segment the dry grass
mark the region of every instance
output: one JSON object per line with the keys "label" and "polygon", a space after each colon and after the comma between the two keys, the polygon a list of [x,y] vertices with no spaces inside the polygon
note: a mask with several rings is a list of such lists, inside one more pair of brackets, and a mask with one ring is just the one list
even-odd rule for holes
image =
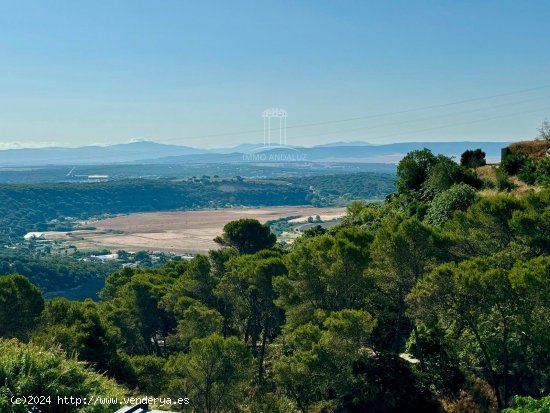
{"label": "dry grass", "polygon": [[474,169],[476,170],[475,171],[479,177],[479,178],[488,180],[492,182],[496,182],[496,166],[494,165],[485,165]]}
{"label": "dry grass", "polygon": [[[522,181],[516,176],[512,176],[508,178],[514,184],[514,189],[510,193],[516,196],[521,197],[531,192],[538,192],[542,190],[543,186],[530,185]],[[476,168],[476,172],[481,179],[489,181],[496,185],[497,179],[497,171],[498,165],[487,165]],[[484,189],[478,192],[480,196],[484,197],[497,195],[500,192],[496,189]]]}
{"label": "dry grass", "polygon": [[107,219],[83,222],[83,226],[92,226],[97,230],[80,230],[69,232],[49,232],[45,234],[46,238],[77,246],[80,249],[101,249],[106,248],[114,251],[121,249],[132,251],[144,250],[174,252],[179,254],[190,253],[202,253],[219,247],[212,239],[222,233],[224,225],[231,221],[243,218],[253,218],[263,222],[291,216],[299,216],[306,220],[308,216],[335,217],[341,217],[346,213],[344,208],[277,207],[276,207],[269,208],[239,209],[139,213],[119,216]]}
{"label": "dry grass", "polygon": [[547,155],[547,151],[550,145],[546,140],[535,140],[531,141],[522,141],[513,143],[507,147],[511,153],[521,153],[526,155],[534,159],[544,159]]}

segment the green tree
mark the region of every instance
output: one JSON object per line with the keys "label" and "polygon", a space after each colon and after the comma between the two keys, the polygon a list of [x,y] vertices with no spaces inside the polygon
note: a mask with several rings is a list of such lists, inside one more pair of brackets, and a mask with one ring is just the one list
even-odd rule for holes
{"label": "green tree", "polygon": [[429,201],[439,194],[449,189],[452,185],[457,184],[464,183],[476,188],[481,188],[482,184],[475,172],[457,164],[452,158],[440,155],[436,159],[436,163],[431,169],[426,179],[421,188],[421,195],[424,200]]}
{"label": "green tree", "polygon": [[550,259],[544,257],[517,263],[510,271],[500,268],[496,259],[485,257],[472,259],[456,264],[446,264],[437,268],[419,282],[408,298],[412,314],[418,321],[446,332],[446,338],[454,346],[464,368],[471,372],[478,371],[489,381],[495,393],[499,408],[505,407],[509,404],[512,393],[525,392],[540,396],[539,391],[548,385],[549,359],[547,344],[550,340],[549,329],[550,301],[547,297],[550,292]]}
{"label": "green tree", "polygon": [[475,256],[488,256],[504,251],[517,236],[516,230],[512,225],[512,217],[517,211],[521,211],[524,207],[523,203],[518,198],[508,194],[499,194],[491,197],[482,197],[465,212],[456,211],[453,216],[447,223],[445,228],[452,241],[450,252],[458,258],[464,259]]}
{"label": "green tree", "polygon": [[161,396],[163,393],[168,383],[165,372],[166,359],[161,357],[149,355],[139,355],[126,358],[131,370],[131,382],[133,386],[136,386],[139,391],[148,396]]}
{"label": "green tree", "polygon": [[354,227],[350,228],[341,228],[334,234],[327,234],[305,239],[301,242],[295,244],[290,252],[285,258],[285,262],[288,269],[288,275],[277,277],[274,281],[274,285],[279,295],[276,303],[286,311],[286,328],[292,329],[308,322],[315,322],[325,312],[337,311],[345,309],[357,309],[364,308],[367,297],[368,282],[364,274],[365,270],[370,262],[370,244],[373,238],[371,233],[363,229]]}
{"label": "green tree", "polygon": [[506,155],[502,161],[500,166],[503,170],[507,172],[508,175],[516,175],[521,169],[529,160],[528,156],[522,153],[513,152]]}
{"label": "green tree", "polygon": [[281,321],[280,309],[274,303],[276,296],[272,281],[276,277],[282,277],[288,272],[279,253],[268,251],[261,251],[253,255],[247,255],[236,257],[228,263],[228,273],[221,283],[218,293],[225,300],[230,301],[233,308],[239,308],[238,316],[239,322],[243,329],[245,343],[250,342],[253,355],[258,357],[258,374],[261,382],[263,375],[264,361],[267,344],[277,330]]}
{"label": "green tree", "polygon": [[523,197],[521,207],[514,211],[509,222],[511,228],[514,234],[514,241],[522,244],[529,248],[530,256],[545,255],[550,253],[550,190],[544,190],[538,193],[530,193]]}
{"label": "green tree", "polygon": [[195,411],[209,413],[218,413],[232,411],[238,411],[238,406],[243,405],[246,398],[247,386],[251,379],[252,358],[245,345],[233,336],[225,339],[218,335],[213,335],[202,339],[192,340],[189,354],[179,353],[170,357],[167,364],[166,370],[169,380],[168,392],[179,397],[184,394],[189,397]]}
{"label": "green tree", "polygon": [[285,338],[288,348],[285,353],[275,364],[275,376],[277,381],[302,412],[316,411],[324,407],[336,412],[343,408],[352,390],[354,381],[353,365],[361,356],[375,323],[372,317],[368,312],[361,310],[344,310],[333,313],[323,321],[321,328],[309,322],[297,328]]}
{"label": "green tree", "polygon": [[437,163],[437,157],[433,155],[429,149],[423,148],[425,149],[409,152],[399,163],[397,169],[397,180],[396,185],[398,190],[402,192],[411,190],[413,191],[417,191],[421,189],[422,185],[428,177],[431,170]]}
{"label": "green tree", "polygon": [[382,339],[379,345],[394,352],[399,352],[402,348],[412,326],[405,314],[406,307],[405,298],[419,280],[435,265],[442,259],[445,240],[440,237],[431,229],[423,224],[413,217],[403,220],[397,218],[388,220],[383,224],[376,234],[371,248],[372,252],[373,263],[368,273],[377,287],[375,303],[378,310],[374,313],[379,320],[379,330],[376,335]]}
{"label": "green tree", "polygon": [[428,208],[426,215],[426,221],[435,226],[440,227],[450,219],[455,211],[465,211],[473,204],[476,198],[476,190],[467,184],[457,184],[452,186],[447,190],[436,195]]}
{"label": "green tree", "polygon": [[186,309],[182,311],[181,315],[176,315],[177,323],[177,327],[173,335],[167,338],[172,348],[177,348],[188,349],[191,341],[196,338],[203,338],[215,333],[219,334],[222,330],[223,317],[215,310],[209,308],[197,301],[193,301]]}
{"label": "green tree", "polygon": [[170,272],[166,273],[160,270],[138,270],[122,271],[123,280],[114,287],[114,282],[109,282],[109,293],[101,295],[112,297],[105,301],[105,308],[109,321],[121,330],[123,341],[123,346],[129,354],[161,354],[166,348],[166,337],[171,333],[175,326],[175,321],[173,315],[163,304],[163,298],[168,294],[174,283],[174,279]]}
{"label": "green tree", "polygon": [[504,410],[503,413],[546,413],[550,412],[550,396],[548,396],[538,400],[528,396],[526,397],[518,397],[518,396],[514,398],[513,407]]}
{"label": "green tree", "polygon": [[53,348],[59,345],[67,354],[78,357],[79,360],[86,361],[99,372],[108,372],[111,376],[124,377],[123,364],[117,350],[121,342],[121,338],[117,329],[107,321],[106,317],[100,312],[99,305],[91,300],[87,300],[83,302],[69,301],[63,298],[57,298],[47,302],[44,310],[40,318],[40,326],[32,337],[33,342],[39,343],[45,346]]}
{"label": "green tree", "polygon": [[272,248],[276,241],[276,236],[270,230],[269,226],[265,225],[254,219],[241,219],[239,220],[230,222],[224,226],[224,231],[222,235],[214,239],[217,243],[234,248],[241,254],[251,254],[263,249],[267,249]]}
{"label": "green tree", "polygon": [[26,339],[31,331],[36,325],[37,319],[44,307],[44,301],[41,293],[39,289],[28,281],[24,276],[13,274],[12,275],[0,276],[0,337]]}
{"label": "green tree", "polygon": [[207,256],[199,255],[188,264],[184,273],[175,280],[164,300],[165,307],[174,312],[178,312],[178,301],[184,300],[184,310],[189,302],[188,298],[191,298],[211,307],[215,306],[216,302],[212,292],[219,281],[212,275],[210,261]]}
{"label": "green tree", "polygon": [[486,153],[479,148],[474,150],[467,150],[461,154],[460,164],[465,167],[471,168],[475,168],[486,165]]}

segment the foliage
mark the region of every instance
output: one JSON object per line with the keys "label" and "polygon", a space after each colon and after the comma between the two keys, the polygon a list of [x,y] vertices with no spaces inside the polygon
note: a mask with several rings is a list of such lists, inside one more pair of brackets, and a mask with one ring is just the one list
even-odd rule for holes
{"label": "foliage", "polygon": [[502,164],[509,175],[517,174],[517,177],[522,181],[530,185],[546,185],[550,184],[550,157],[546,156],[540,159],[534,159],[520,153],[515,154],[513,153],[506,157]]}
{"label": "foliage", "polygon": [[522,153],[518,152],[514,152],[507,154],[504,158],[501,163],[501,167],[506,171],[508,175],[516,175],[529,160],[528,156]]}
{"label": "foliage", "polygon": [[117,350],[120,345],[121,339],[119,332],[109,323],[100,311],[98,304],[90,300],[82,302],[70,301],[63,298],[57,298],[47,302],[40,320],[40,326],[33,335],[32,341],[48,347],[54,347],[59,346],[67,354],[87,362],[98,371],[108,372],[112,375],[123,374],[123,362],[120,357]]}
{"label": "foliage", "polygon": [[[44,354],[38,345],[61,350],[73,358],[67,361],[57,350],[47,352],[70,373],[73,367],[92,376],[91,369],[112,377],[129,388],[155,396],[189,396],[193,412],[335,413],[340,412],[497,412],[511,406],[519,411],[544,411],[550,383],[550,189],[498,194],[477,193],[479,180],[475,172],[426,150],[413,152],[399,165],[398,192],[377,203],[360,200],[350,203],[342,223],[327,229],[313,227],[291,244],[277,246],[269,227],[251,219],[229,223],[220,241],[230,248],[221,248],[186,262],[170,262],[155,268],[119,269],[108,276],[98,302],[55,299],[42,304],[40,292],[21,276],[0,276],[1,326],[4,335],[29,340],[34,344],[11,346]],[[42,378],[49,367],[42,363],[25,378],[29,383]],[[543,160],[534,162],[537,184],[550,163]],[[508,176],[502,166],[503,183],[496,187],[508,189]],[[9,380],[0,393],[0,403],[5,402]],[[0,352],[0,377],[3,369],[4,354]],[[518,173],[533,174],[525,165]],[[80,388],[85,379],[70,384]]]}
{"label": "foliage", "polygon": [[176,355],[168,360],[166,371],[170,380],[169,393],[179,397],[183,394],[188,395],[196,412],[215,413],[230,411],[236,406],[243,402],[252,361],[250,354],[245,345],[234,337],[224,339],[218,335],[214,335],[201,339],[193,339],[189,353]]}
{"label": "foliage", "polygon": [[222,237],[216,237],[215,241],[220,244],[234,248],[241,254],[251,254],[263,249],[269,249],[276,243],[276,236],[270,230],[269,226],[265,225],[254,219],[242,219],[230,222],[224,226]]}
{"label": "foliage", "polygon": [[45,413],[67,413],[71,412],[92,413],[111,413],[116,406],[101,403],[78,407],[58,403],[58,397],[88,398],[92,395],[107,398],[122,398],[125,393],[123,389],[107,378],[86,368],[83,363],[67,357],[61,352],[54,348],[44,349],[35,345],[21,343],[15,340],[0,340],[0,411],[8,413],[27,413],[27,406],[13,404],[8,400],[13,396],[19,397],[26,396],[42,396],[50,398],[50,404],[44,398],[44,404],[39,406],[41,411]]}
{"label": "foliage", "polygon": [[2,252],[0,255],[0,276],[13,273],[17,273],[25,276],[49,296],[57,294],[61,291],[70,289],[89,282],[97,281],[101,284],[106,276],[117,268],[117,264],[107,263],[102,263],[84,262],[72,257],[52,256],[38,256],[26,253],[8,252]]}
{"label": "foliage", "polygon": [[25,339],[35,325],[38,317],[43,309],[44,302],[39,289],[28,281],[25,277],[15,274],[0,277],[0,337]]}
{"label": "foliage", "polygon": [[371,315],[363,310],[343,310],[335,313],[325,319],[321,328],[310,323],[305,324],[297,328],[288,338],[290,344],[289,355],[283,356],[277,362],[275,366],[276,377],[289,396],[295,400],[300,409],[304,412],[309,411],[314,405],[330,403],[335,409],[343,407],[344,399],[348,396],[352,386],[353,378],[353,364],[360,356],[361,350],[366,343],[375,323]]}
{"label": "foliage", "polygon": [[509,191],[514,188],[515,185],[511,182],[506,171],[502,165],[502,163],[496,170],[496,189],[499,191]]}
{"label": "foliage", "polygon": [[[228,272],[226,276],[220,283],[216,291],[219,297],[233,309],[234,321],[242,328],[236,327],[244,337],[245,344],[250,341],[252,354],[258,357],[258,375],[260,382],[263,378],[264,360],[267,343],[278,329],[282,321],[279,308],[273,303],[276,296],[273,286],[273,278],[286,275],[286,268],[279,253],[263,251],[251,256],[243,256],[234,258],[228,262]],[[259,350],[257,347],[259,342],[261,342]]]}
{"label": "foliage", "polygon": [[[433,325],[446,331],[448,336],[463,353],[459,353],[459,358],[464,365],[480,366],[485,377],[495,391],[499,408],[505,406],[512,394],[527,391],[532,392],[549,386],[550,371],[547,359],[550,355],[544,347],[550,340],[548,333],[550,326],[550,305],[545,297],[549,292],[550,261],[543,257],[518,263],[509,271],[499,267],[495,260],[475,258],[456,264],[446,264],[436,269],[419,282],[408,298],[412,313],[419,320],[428,325]],[[536,360],[542,364],[537,367],[538,375],[532,376],[531,363]]]}
{"label": "foliage", "polygon": [[10,244],[20,241],[24,233],[32,231],[59,230],[67,231],[72,228],[74,221],[110,214],[237,206],[312,205],[320,206],[339,205],[352,199],[381,199],[394,190],[393,175],[388,173],[365,173],[280,179],[276,180],[247,180],[232,178],[219,179],[159,180],[136,179],[94,183],[54,183],[1,185],[0,190],[0,239]]}
{"label": "foliage", "polygon": [[538,400],[528,396],[529,397],[515,397],[513,403],[514,407],[506,409],[502,412],[507,413],[546,413],[550,412],[550,396],[548,396]]}
{"label": "foliage", "polygon": [[386,173],[367,173],[344,174],[328,176],[319,175],[319,176],[292,178],[285,178],[284,180],[305,189],[309,192],[308,199],[311,204],[317,206],[345,206],[354,200],[365,200],[382,199],[387,195],[395,190],[395,175]]}
{"label": "foliage", "polygon": [[423,199],[429,201],[442,192],[448,189],[453,185],[463,183],[478,189],[482,187],[482,182],[473,171],[457,164],[450,158],[441,155],[437,157],[437,163],[433,166],[421,188],[421,194]]}
{"label": "foliage", "polygon": [[476,173],[463,165],[459,165],[452,159],[443,155],[435,156],[429,150],[425,149],[421,151],[414,151],[408,154],[399,162],[397,170],[397,187],[400,193],[404,194],[412,192],[416,194],[424,201],[430,201],[440,193],[448,189],[455,184],[464,183],[478,189],[482,187],[482,182],[476,174]]}
{"label": "foliage", "polygon": [[285,262],[288,269],[288,275],[274,278],[274,286],[279,295],[276,303],[286,311],[286,317],[287,329],[309,322],[316,322],[323,313],[347,309],[359,309],[364,307],[368,282],[364,275],[364,271],[370,261],[369,245],[372,240],[372,235],[367,231],[357,228],[342,228],[333,235],[328,234],[306,239],[296,245],[285,258]]}
{"label": "foliage", "polygon": [[424,148],[423,150],[418,150],[408,153],[399,163],[397,169],[397,179],[396,186],[399,191],[405,191],[409,190],[416,191],[420,190],[423,184],[428,177],[431,170],[437,163],[437,159],[428,149]]}
{"label": "foliage", "polygon": [[466,184],[456,184],[447,190],[436,195],[429,207],[426,216],[426,221],[435,226],[441,227],[448,219],[450,219],[455,211],[465,211],[471,206],[475,199],[476,195],[475,189]]}
{"label": "foliage", "polygon": [[474,150],[467,150],[462,153],[460,161],[461,166],[472,168],[483,166],[486,164],[486,156],[485,152],[480,149],[476,149]]}

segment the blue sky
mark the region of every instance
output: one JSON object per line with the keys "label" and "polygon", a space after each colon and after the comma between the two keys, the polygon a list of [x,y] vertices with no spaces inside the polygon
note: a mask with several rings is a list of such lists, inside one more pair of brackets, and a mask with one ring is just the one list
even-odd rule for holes
{"label": "blue sky", "polygon": [[[288,129],[288,144],[312,145],[342,140],[364,140],[374,143],[426,140],[511,140],[532,138],[543,118],[550,118],[550,5],[548,1],[230,1],[101,1],[0,1],[0,147],[51,145],[77,146],[91,144],[123,143],[138,138],[199,147],[229,146],[262,140],[260,111],[273,106],[287,109],[289,126],[360,117],[364,119]],[[462,101],[469,102],[420,110],[415,109]]]}

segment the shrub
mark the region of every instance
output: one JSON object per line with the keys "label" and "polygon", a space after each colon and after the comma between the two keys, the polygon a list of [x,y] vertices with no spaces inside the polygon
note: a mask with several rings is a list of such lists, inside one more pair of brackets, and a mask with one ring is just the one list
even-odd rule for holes
{"label": "shrub", "polygon": [[508,191],[514,188],[514,184],[510,181],[506,172],[502,166],[496,170],[496,188],[500,191]]}
{"label": "shrub", "polygon": [[504,157],[501,163],[501,167],[510,175],[516,175],[525,164],[529,161],[529,157],[527,155],[520,153],[510,153]]}
{"label": "shrub", "polygon": [[478,167],[486,165],[486,153],[480,149],[473,150],[466,150],[461,156],[460,164],[465,167],[472,168]]}
{"label": "shrub", "polygon": [[58,397],[77,397],[84,398],[94,395],[101,397],[123,398],[125,391],[113,381],[86,368],[84,364],[73,359],[66,358],[63,353],[55,349],[46,350],[40,347],[30,344],[23,344],[12,338],[12,340],[0,340],[0,411],[8,413],[26,413],[32,406],[10,404],[10,397],[33,396],[39,396],[50,397],[51,403],[44,404],[39,406],[42,413],[61,413],[76,412],[97,413],[110,413],[118,407],[107,404],[100,404],[77,407],[66,404],[57,404]]}
{"label": "shrub", "polygon": [[550,412],[550,396],[543,398],[538,400],[531,397],[520,397],[516,396],[513,403],[514,407],[510,408],[504,410],[504,413],[539,413]]}
{"label": "shrub", "polygon": [[451,218],[454,212],[459,210],[464,211],[474,202],[476,195],[475,189],[466,184],[456,184],[449,189],[437,195],[433,200],[426,214],[426,221],[435,226],[442,226],[447,220]]}
{"label": "shrub", "polygon": [[537,166],[535,162],[529,159],[523,165],[520,169],[518,173],[518,178],[522,181],[528,184],[533,185],[537,180],[538,173],[537,170]]}
{"label": "shrub", "polygon": [[538,184],[545,185],[550,184],[550,158],[548,157],[543,159],[536,164],[536,183]]}

